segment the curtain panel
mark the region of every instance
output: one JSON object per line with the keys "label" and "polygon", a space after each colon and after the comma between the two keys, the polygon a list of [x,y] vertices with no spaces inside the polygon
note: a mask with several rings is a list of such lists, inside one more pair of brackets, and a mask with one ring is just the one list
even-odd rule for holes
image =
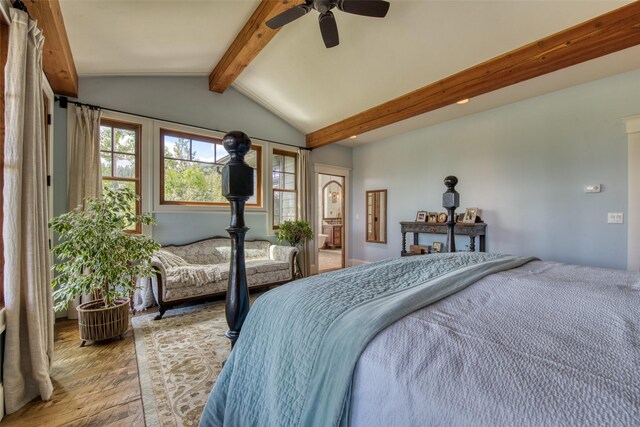
{"label": "curtain panel", "polygon": [[4,209],[3,235],[5,263],[4,275],[6,314],[6,336],[3,372],[6,412],[12,413],[37,396],[48,401],[54,389],[49,375],[53,356],[53,329],[54,317],[50,279],[50,256],[48,248],[48,208],[46,178],[46,151],[43,90],[42,85],[42,47],[44,39],[35,22],[24,12],[10,8],[11,18],[7,64],[5,68],[5,120]]}
{"label": "curtain panel", "polygon": [[[298,174],[300,181],[300,187],[298,193],[299,219],[307,222],[312,223],[311,214],[311,202],[310,167],[310,150],[298,149]],[[299,255],[300,261],[300,267],[304,277],[310,276],[311,246],[312,241],[307,241],[301,246]]]}
{"label": "curtain panel", "polygon": [[[70,211],[79,207],[85,208],[85,199],[89,197],[93,198],[102,196],[102,180],[100,154],[100,127],[101,111],[84,106],[72,105],[70,113],[74,115],[73,128],[68,145],[69,159],[68,210]],[[93,295],[84,295],[69,303],[67,313],[68,319],[78,319],[76,307],[80,304],[94,299]]]}

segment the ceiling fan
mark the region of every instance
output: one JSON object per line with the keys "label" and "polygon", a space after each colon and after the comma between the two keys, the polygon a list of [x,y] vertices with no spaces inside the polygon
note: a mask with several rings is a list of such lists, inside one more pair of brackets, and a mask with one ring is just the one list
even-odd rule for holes
{"label": "ceiling fan", "polygon": [[389,8],[389,2],[382,0],[305,0],[305,2],[283,12],[267,21],[266,24],[270,29],[277,29],[305,15],[312,9],[314,9],[320,12],[319,19],[320,28],[324,43],[327,48],[333,47],[339,45],[339,39],[336,21],[331,9],[336,8],[341,11],[353,14],[365,16],[382,18],[386,16]]}

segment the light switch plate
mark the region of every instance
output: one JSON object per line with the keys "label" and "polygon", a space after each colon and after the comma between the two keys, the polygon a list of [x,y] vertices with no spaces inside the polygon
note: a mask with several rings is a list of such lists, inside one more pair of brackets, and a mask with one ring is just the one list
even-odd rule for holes
{"label": "light switch plate", "polygon": [[589,185],[586,185],[585,188],[585,193],[597,193],[601,192],[601,185],[599,184],[593,184]]}
{"label": "light switch plate", "polygon": [[608,213],[607,220],[608,224],[623,224],[624,222],[624,214],[622,213]]}

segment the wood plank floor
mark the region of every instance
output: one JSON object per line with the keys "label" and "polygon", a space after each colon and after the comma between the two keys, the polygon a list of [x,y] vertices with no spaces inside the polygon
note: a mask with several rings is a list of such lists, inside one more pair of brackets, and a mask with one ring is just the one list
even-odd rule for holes
{"label": "wood plank floor", "polygon": [[81,348],[79,339],[77,321],[73,320],[57,320],[55,327],[55,356],[51,374],[54,387],[52,398],[46,402],[36,399],[17,412],[5,417],[1,422],[2,427],[30,426],[145,426],[133,334],[131,328],[126,332],[124,340],[116,339],[87,345]]}

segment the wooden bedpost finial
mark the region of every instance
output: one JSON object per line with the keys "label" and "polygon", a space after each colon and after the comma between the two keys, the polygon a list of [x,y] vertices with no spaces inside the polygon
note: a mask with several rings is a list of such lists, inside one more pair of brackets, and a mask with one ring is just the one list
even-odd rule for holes
{"label": "wooden bedpost finial", "polygon": [[222,194],[229,200],[231,209],[231,218],[230,225],[227,230],[231,238],[231,252],[229,278],[226,300],[226,308],[225,312],[229,330],[224,334],[231,340],[232,348],[238,338],[243,324],[249,310],[249,295],[247,283],[244,247],[245,235],[249,228],[245,226],[244,211],[246,201],[253,195],[254,189],[253,169],[244,160],[245,155],[249,152],[251,145],[251,139],[241,131],[233,131],[226,134],[223,139],[223,144],[226,150],[230,155],[230,161],[222,168]]}
{"label": "wooden bedpost finial", "polygon": [[444,183],[447,189],[443,195],[443,207],[448,211],[448,219],[447,223],[448,227],[447,234],[447,248],[448,252],[456,252],[455,243],[454,230],[456,219],[455,211],[458,206],[459,208],[459,194],[455,189],[456,184],[457,186],[458,180],[456,176],[448,176],[444,179]]}

